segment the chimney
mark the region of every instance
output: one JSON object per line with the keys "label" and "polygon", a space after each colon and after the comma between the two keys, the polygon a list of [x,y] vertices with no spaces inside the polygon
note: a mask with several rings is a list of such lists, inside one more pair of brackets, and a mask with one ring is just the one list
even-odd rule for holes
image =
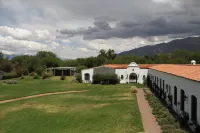
{"label": "chimney", "polygon": [[196,61],[194,60],[192,60],[191,63],[192,65],[196,65]]}

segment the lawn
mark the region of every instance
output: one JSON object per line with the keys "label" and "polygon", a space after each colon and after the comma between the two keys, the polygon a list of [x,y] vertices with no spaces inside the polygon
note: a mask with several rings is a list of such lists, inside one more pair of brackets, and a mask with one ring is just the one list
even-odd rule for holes
{"label": "lawn", "polygon": [[69,80],[67,81],[60,81],[55,79],[47,80],[38,80],[26,79],[24,80],[19,80],[19,84],[15,85],[10,85],[0,84],[0,101],[2,100],[19,97],[49,92],[67,91],[78,90],[88,90],[85,92],[64,94],[54,95],[36,98],[8,103],[0,104],[0,133],[81,133],[122,133],[126,132],[131,133],[135,133],[142,132],[143,128],[135,94],[130,94],[130,87],[133,85],[95,85],[74,83]]}

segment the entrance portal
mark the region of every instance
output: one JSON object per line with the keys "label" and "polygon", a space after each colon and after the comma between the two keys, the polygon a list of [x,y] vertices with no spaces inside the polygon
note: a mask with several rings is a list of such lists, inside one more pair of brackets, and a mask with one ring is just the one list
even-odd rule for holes
{"label": "entrance portal", "polygon": [[132,83],[137,83],[137,74],[135,73],[131,73],[129,76],[129,82]]}

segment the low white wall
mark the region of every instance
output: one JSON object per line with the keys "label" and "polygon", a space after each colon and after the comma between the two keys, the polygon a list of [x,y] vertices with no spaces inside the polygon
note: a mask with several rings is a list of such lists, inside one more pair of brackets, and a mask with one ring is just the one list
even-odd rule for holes
{"label": "low white wall", "polygon": [[[159,83],[161,78],[163,80],[165,81],[165,87],[167,84],[171,86],[171,93],[173,97],[173,109],[178,113],[180,111],[180,107],[179,105],[175,106],[174,103],[174,86],[178,87],[177,88],[177,102],[180,102],[180,92],[182,88],[185,92],[185,94],[188,98],[185,102],[185,113],[186,111],[189,115],[191,121],[191,96],[194,95],[197,99],[197,120],[199,125],[200,123],[200,82],[198,82],[184,78],[169,74],[165,73],[150,69],[149,72],[149,74],[155,77],[155,76],[159,78]],[[160,86],[160,83],[157,85]]]}

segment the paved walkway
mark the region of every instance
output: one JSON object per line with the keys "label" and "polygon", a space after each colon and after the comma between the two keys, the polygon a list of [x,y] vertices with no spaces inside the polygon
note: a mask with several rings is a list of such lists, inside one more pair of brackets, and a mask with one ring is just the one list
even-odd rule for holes
{"label": "paved walkway", "polygon": [[40,94],[29,96],[18,98],[11,99],[2,101],[0,101],[0,104],[12,102],[17,101],[28,99],[39,97],[47,96],[52,95],[63,94],[74,93],[85,92],[89,90],[83,90],[81,91],[72,91],[58,92],[54,92],[42,94]]}
{"label": "paved walkway", "polygon": [[158,124],[155,117],[152,113],[152,111],[151,107],[150,107],[148,102],[145,98],[143,89],[138,89],[137,95],[137,99],[139,107],[141,113],[142,119],[144,130],[147,133],[160,133],[162,132],[159,125]]}

